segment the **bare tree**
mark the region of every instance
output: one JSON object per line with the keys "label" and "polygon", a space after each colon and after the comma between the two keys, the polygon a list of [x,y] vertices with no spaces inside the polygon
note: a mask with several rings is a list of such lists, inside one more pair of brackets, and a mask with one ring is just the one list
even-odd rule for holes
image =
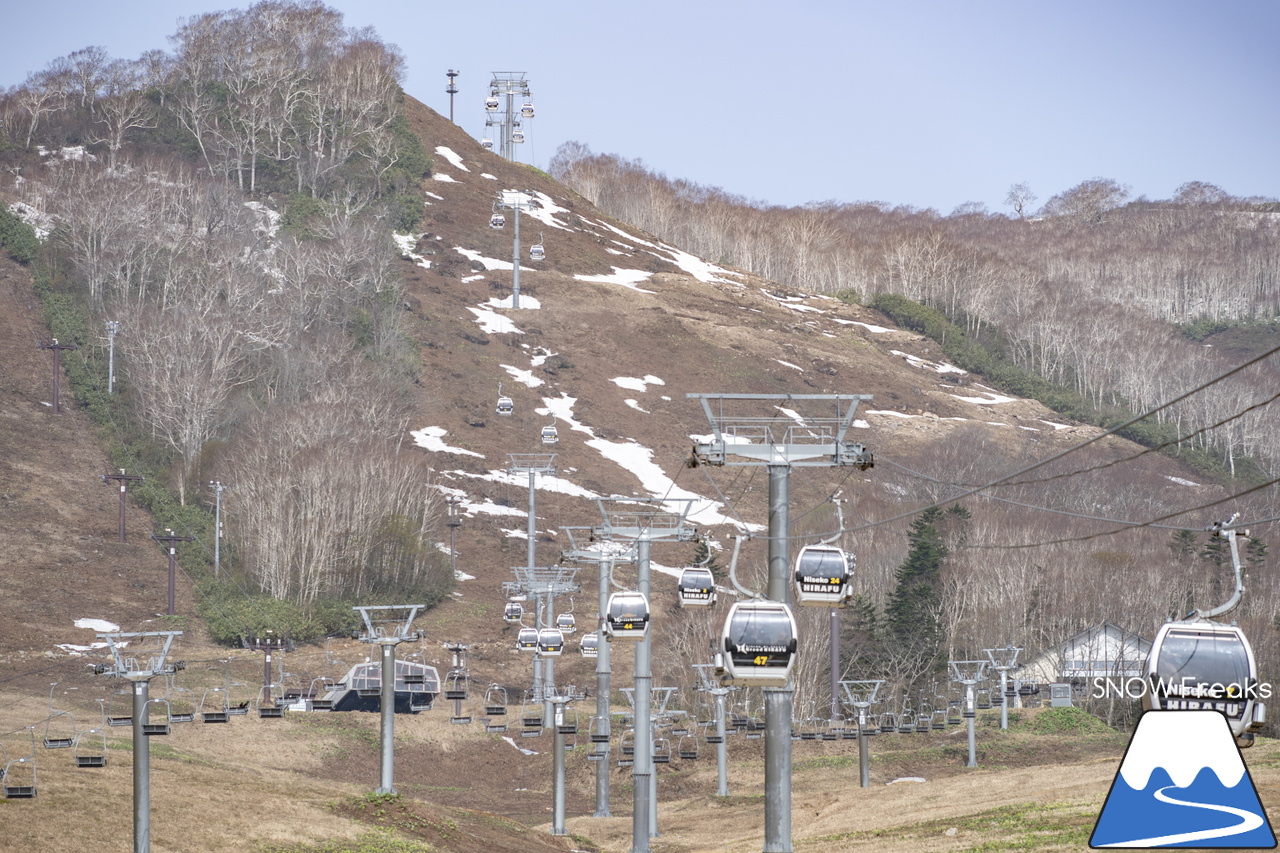
{"label": "bare tree", "polygon": [[1005,199],[1005,204],[1013,208],[1019,219],[1024,219],[1028,208],[1036,201],[1037,197],[1027,182],[1021,182],[1011,185]]}

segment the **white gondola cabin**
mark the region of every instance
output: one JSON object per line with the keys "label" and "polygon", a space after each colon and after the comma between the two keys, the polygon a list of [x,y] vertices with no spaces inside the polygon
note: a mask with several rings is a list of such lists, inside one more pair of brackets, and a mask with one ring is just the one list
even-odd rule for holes
{"label": "white gondola cabin", "polygon": [[563,634],[573,634],[576,630],[576,619],[572,613],[567,612],[556,615],[556,628],[560,630]]}
{"label": "white gondola cabin", "polygon": [[485,99],[485,110],[488,112],[494,112],[498,111],[500,104],[499,98],[495,96],[491,96]]}
{"label": "white gondola cabin", "polygon": [[505,227],[506,221],[505,215],[495,211],[491,216],[489,223],[489,226],[493,229],[501,229]]}
{"label": "white gondola cabin", "polygon": [[522,118],[530,118],[534,117],[534,105],[530,102],[523,102],[521,109],[521,114]]}
{"label": "white gondola cabin", "polygon": [[511,136],[511,141],[514,143],[523,143],[525,140],[525,136],[522,130],[517,129],[512,131]]}
{"label": "white gondola cabin", "polygon": [[496,408],[496,413],[501,416],[512,416],[514,408],[512,398],[505,396],[499,396]]}
{"label": "white gondola cabin", "polygon": [[594,658],[598,657],[599,641],[599,634],[595,632],[591,632],[583,635],[580,642],[580,651],[583,658]]}
{"label": "white gondola cabin", "polygon": [[485,137],[482,138],[480,143],[482,147],[486,150],[493,150],[494,145],[493,138]]}
{"label": "white gondola cabin", "polygon": [[649,604],[646,596],[637,591],[613,592],[609,599],[606,616],[604,622],[604,629],[606,637],[611,640],[622,640],[639,641],[647,635],[650,618]]}
{"label": "white gondola cabin", "polygon": [[680,607],[701,606],[709,606],[714,604],[717,599],[714,577],[710,569],[695,566],[683,568],[678,580],[678,593]]}
{"label": "white gondola cabin", "polygon": [[541,433],[541,443],[550,445],[558,443],[558,429],[553,425],[542,426]]}
{"label": "white gondola cabin", "polygon": [[1147,683],[1143,704],[1144,710],[1217,710],[1225,715],[1240,747],[1252,746],[1254,735],[1265,723],[1265,705],[1259,701],[1257,666],[1252,649],[1242,629],[1204,619],[1165,623],[1156,634],[1147,661],[1145,674]]}
{"label": "white gondola cabin", "polygon": [[518,602],[510,601],[505,605],[504,614],[504,621],[511,623],[519,623],[523,616],[523,606]]}
{"label": "white gondola cabin", "polygon": [[530,258],[534,261],[541,261],[545,259],[545,250],[543,244],[541,242],[533,244],[530,248]]}
{"label": "white gondola cabin", "polygon": [[553,657],[562,655],[564,645],[564,635],[562,631],[556,628],[543,628],[538,633],[538,652],[545,657]]}
{"label": "white gondola cabin", "polygon": [[796,600],[801,606],[838,607],[847,604],[852,598],[852,577],[851,560],[841,548],[828,545],[810,545],[802,548],[795,562],[794,575],[794,588]]}
{"label": "white gondola cabin", "polygon": [[518,632],[516,644],[519,651],[537,651],[539,647],[539,634],[538,629],[531,627],[524,627]]}
{"label": "white gondola cabin", "polygon": [[792,669],[797,648],[797,626],[791,611],[787,604],[770,601],[751,600],[736,602],[730,610],[722,630],[723,668],[722,682],[744,686],[785,686]]}

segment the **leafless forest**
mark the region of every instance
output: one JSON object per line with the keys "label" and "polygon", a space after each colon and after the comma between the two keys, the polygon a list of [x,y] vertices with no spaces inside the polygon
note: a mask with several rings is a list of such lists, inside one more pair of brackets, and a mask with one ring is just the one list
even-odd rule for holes
{"label": "leafless forest", "polygon": [[[393,174],[407,156],[394,129],[403,59],[370,32],[345,30],[340,14],[317,3],[268,3],[189,18],[172,38],[173,52],[153,51],[136,60],[113,59],[93,46],[55,60],[0,99],[9,150],[39,145],[55,151],[75,140],[106,150],[106,158],[83,157],[77,147],[14,189],[20,201],[53,217],[51,238],[71,268],[50,283],[84,297],[95,316],[120,321],[119,363],[132,414],[177,460],[173,483],[182,500],[212,478],[232,480],[243,499],[228,505],[228,539],[259,588],[275,596],[307,604],[319,595],[358,596],[389,588],[446,588],[451,581],[433,545],[438,514],[429,471],[402,449],[416,359],[400,327],[402,291],[386,198],[411,176]],[[266,206],[246,200],[266,191],[298,194],[315,202],[290,226]]]}

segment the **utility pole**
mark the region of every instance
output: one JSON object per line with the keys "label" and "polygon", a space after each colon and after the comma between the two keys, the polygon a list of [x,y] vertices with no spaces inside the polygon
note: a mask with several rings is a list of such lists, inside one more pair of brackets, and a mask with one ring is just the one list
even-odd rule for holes
{"label": "utility pole", "polygon": [[[274,653],[290,651],[294,648],[292,641],[287,637],[275,636],[273,629],[266,629],[262,636],[249,637],[245,636],[241,638],[242,646],[247,649],[264,652],[263,686],[259,692],[258,710],[260,718],[276,718],[282,716],[283,708],[273,702],[271,691],[273,682],[272,665]],[[264,714],[264,706],[267,710]]]}
{"label": "utility pole", "polygon": [[125,525],[126,513],[126,492],[128,483],[135,481],[140,482],[145,479],[140,475],[127,475],[124,469],[120,469],[119,474],[105,474],[100,477],[105,484],[108,480],[113,480],[119,483],[119,505],[118,538],[121,543],[126,542],[126,529]]}
{"label": "utility pole", "polygon": [[366,629],[360,640],[379,646],[381,653],[380,688],[381,734],[381,753],[380,784],[375,794],[395,794],[394,781],[394,727],[395,705],[395,647],[402,642],[422,639],[420,634],[411,632],[412,623],[424,605],[357,606],[352,609],[360,613]]}
{"label": "utility pole", "polygon": [[456,561],[455,538],[455,531],[461,524],[458,517],[458,505],[462,502],[460,498],[451,495],[446,500],[448,511],[448,520],[447,524],[450,537],[449,541],[451,573],[456,577]]}
{"label": "utility pole", "polygon": [[[859,402],[871,400],[870,395],[690,394],[686,398],[699,400],[712,430],[711,441],[695,443],[691,465],[740,466],[766,467],[768,474],[768,576],[767,599],[789,605],[791,578],[789,547],[789,475],[792,467],[820,467],[853,466],[863,470],[873,466],[872,454],[860,444],[845,441]],[[791,732],[793,689],[789,682],[785,687],[765,687],[765,822],[764,853],[791,853]],[[790,418],[780,427],[777,412],[781,406],[808,401],[834,403],[834,415],[804,416],[802,425]],[[767,406],[767,415],[726,415],[725,410],[747,402]],[[750,443],[738,443],[739,438],[748,438]]]}
{"label": "utility pole", "polygon": [[39,344],[40,348],[52,350],[54,355],[52,379],[52,410],[54,414],[60,414],[60,395],[61,351],[77,348],[75,344],[60,344],[57,338],[53,338],[51,344]]}
{"label": "utility pole", "polygon": [[175,606],[176,551],[176,542],[194,541],[193,536],[176,536],[171,529],[166,528],[166,536],[161,536],[153,534],[151,538],[159,542],[166,543],[168,555],[168,580],[167,615],[176,615]]}
{"label": "utility pole", "polygon": [[[157,676],[169,676],[186,668],[182,660],[166,666],[166,659],[174,638],[182,635],[181,631],[167,632],[123,633],[99,633],[98,638],[106,641],[113,658],[113,664],[98,664],[93,668],[96,674],[125,678],[133,684],[132,731],[134,822],[134,836],[133,853],[150,853],[150,786],[149,737],[146,732],[150,680]],[[161,641],[161,648],[155,654],[142,654],[138,647],[152,641]],[[122,650],[129,646],[127,654]]]}
{"label": "utility pole", "polygon": [[446,73],[448,80],[446,92],[449,96],[449,118],[451,123],[454,122],[454,97],[458,92],[456,85],[456,79],[460,72],[450,68]]}
{"label": "utility pole", "polygon": [[974,768],[978,766],[976,759],[975,721],[976,715],[974,691],[974,685],[984,677],[988,660],[963,660],[949,662],[955,681],[965,686],[965,706],[963,715],[967,723],[968,751],[967,767]]}
{"label": "utility pole", "polygon": [[215,495],[215,547],[214,551],[215,561],[215,578],[220,577],[220,541],[222,532],[221,511],[221,495],[225,487],[219,480],[210,481],[209,485],[213,488]]}
{"label": "utility pole", "polygon": [[105,325],[109,340],[109,360],[108,383],[108,393],[113,394],[114,378],[114,340],[116,335],[119,331],[120,325],[119,321],[111,320],[106,320]]}

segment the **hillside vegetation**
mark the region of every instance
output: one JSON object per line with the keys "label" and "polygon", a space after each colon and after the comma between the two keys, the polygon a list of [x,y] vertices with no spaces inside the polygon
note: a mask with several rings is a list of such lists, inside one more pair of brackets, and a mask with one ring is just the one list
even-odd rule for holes
{"label": "hillside vegetation", "polygon": [[[693,665],[708,663],[726,609],[679,609],[670,574],[706,557],[723,580],[734,531],[763,530],[769,509],[763,471],[690,465],[690,444],[711,429],[690,392],[793,396],[749,413],[770,430],[808,431],[819,412],[802,395],[866,395],[851,431],[876,454],[874,468],[796,469],[790,493],[791,547],[832,537],[857,557],[855,604],[840,616],[839,676],[885,679],[885,707],[900,710],[949,696],[945,662],[1013,643],[1031,660],[1104,619],[1149,638],[1165,619],[1227,598],[1231,563],[1206,526],[1240,515],[1249,592],[1232,616],[1250,632],[1264,681],[1280,683],[1280,588],[1267,551],[1279,513],[1275,357],[1280,258],[1275,205],[1191,183],[1170,201],[1131,200],[1115,181],[1089,180],[1052,198],[1037,216],[1027,187],[1011,190],[1014,218],[966,208],[948,215],[859,202],[771,209],[570,143],[544,172],[503,160],[401,90],[399,52],[317,2],[271,2],[183,21],[167,51],[119,61],[92,47],[58,59],[0,98],[0,546],[8,561],[0,634],[0,744],[12,758],[65,707],[96,721],[121,687],[93,673],[98,619],[126,630],[181,630],[186,672],[162,690],[191,702],[211,689],[256,696],[264,659],[238,643],[268,631],[298,641],[277,663],[274,686],[300,689],[343,674],[372,651],[353,639],[353,604],[423,603],[425,639],[402,654],[446,669],[444,642],[468,643],[471,685],[505,687],[515,716],[532,668],[502,617],[512,565],[559,565],[568,528],[598,525],[601,498],[690,503],[703,543],[654,546],[654,684],[679,688],[673,706],[698,712]],[[615,771],[615,819],[590,819],[593,768],[578,748],[570,757],[572,839],[546,838],[550,744],[537,738],[528,754],[474,726],[451,727],[439,706],[397,729],[404,800],[367,798],[377,759],[371,715],[299,713],[281,722],[188,727],[154,755],[164,850],[240,850],[249,838],[272,852],[626,849],[629,775]],[[1087,702],[1102,722],[1030,712],[1003,735],[984,711],[982,774],[961,771],[959,730],[878,740],[875,792],[858,791],[856,757],[847,743],[797,747],[796,830],[813,849],[997,849],[1005,830],[1034,839],[1025,849],[1075,849],[1107,788],[1134,704]],[[671,851],[758,849],[760,749],[741,738],[733,745],[733,799],[710,797],[714,766],[671,764],[658,786]],[[53,850],[104,820],[115,838],[127,835],[127,739],[115,739],[105,785],[39,751],[48,796],[0,811],[22,815],[20,842]],[[830,706],[827,612],[803,608],[795,680],[796,720],[814,726]],[[489,227],[496,202],[522,205],[521,308],[512,307],[512,230]],[[595,622],[596,570],[585,566],[555,608]],[[523,453],[555,454],[555,473],[536,477],[532,543],[528,542],[530,477],[510,470]],[[592,686],[594,666],[571,645],[554,670],[557,685]],[[758,534],[743,543],[740,582],[763,589],[767,543]],[[165,614],[165,553],[148,536],[179,534],[175,615]],[[62,343],[62,413],[52,414],[49,345]],[[118,542],[116,485],[101,476],[121,470],[145,478],[130,484]],[[1273,796],[1274,743],[1253,750],[1266,779],[1263,801]],[[920,813],[896,777],[928,777]],[[614,658],[614,689],[629,684],[630,653]],[[256,824],[244,799],[274,801]],[[509,418],[494,411],[499,392],[514,401]],[[185,785],[210,794],[197,810]]]}

